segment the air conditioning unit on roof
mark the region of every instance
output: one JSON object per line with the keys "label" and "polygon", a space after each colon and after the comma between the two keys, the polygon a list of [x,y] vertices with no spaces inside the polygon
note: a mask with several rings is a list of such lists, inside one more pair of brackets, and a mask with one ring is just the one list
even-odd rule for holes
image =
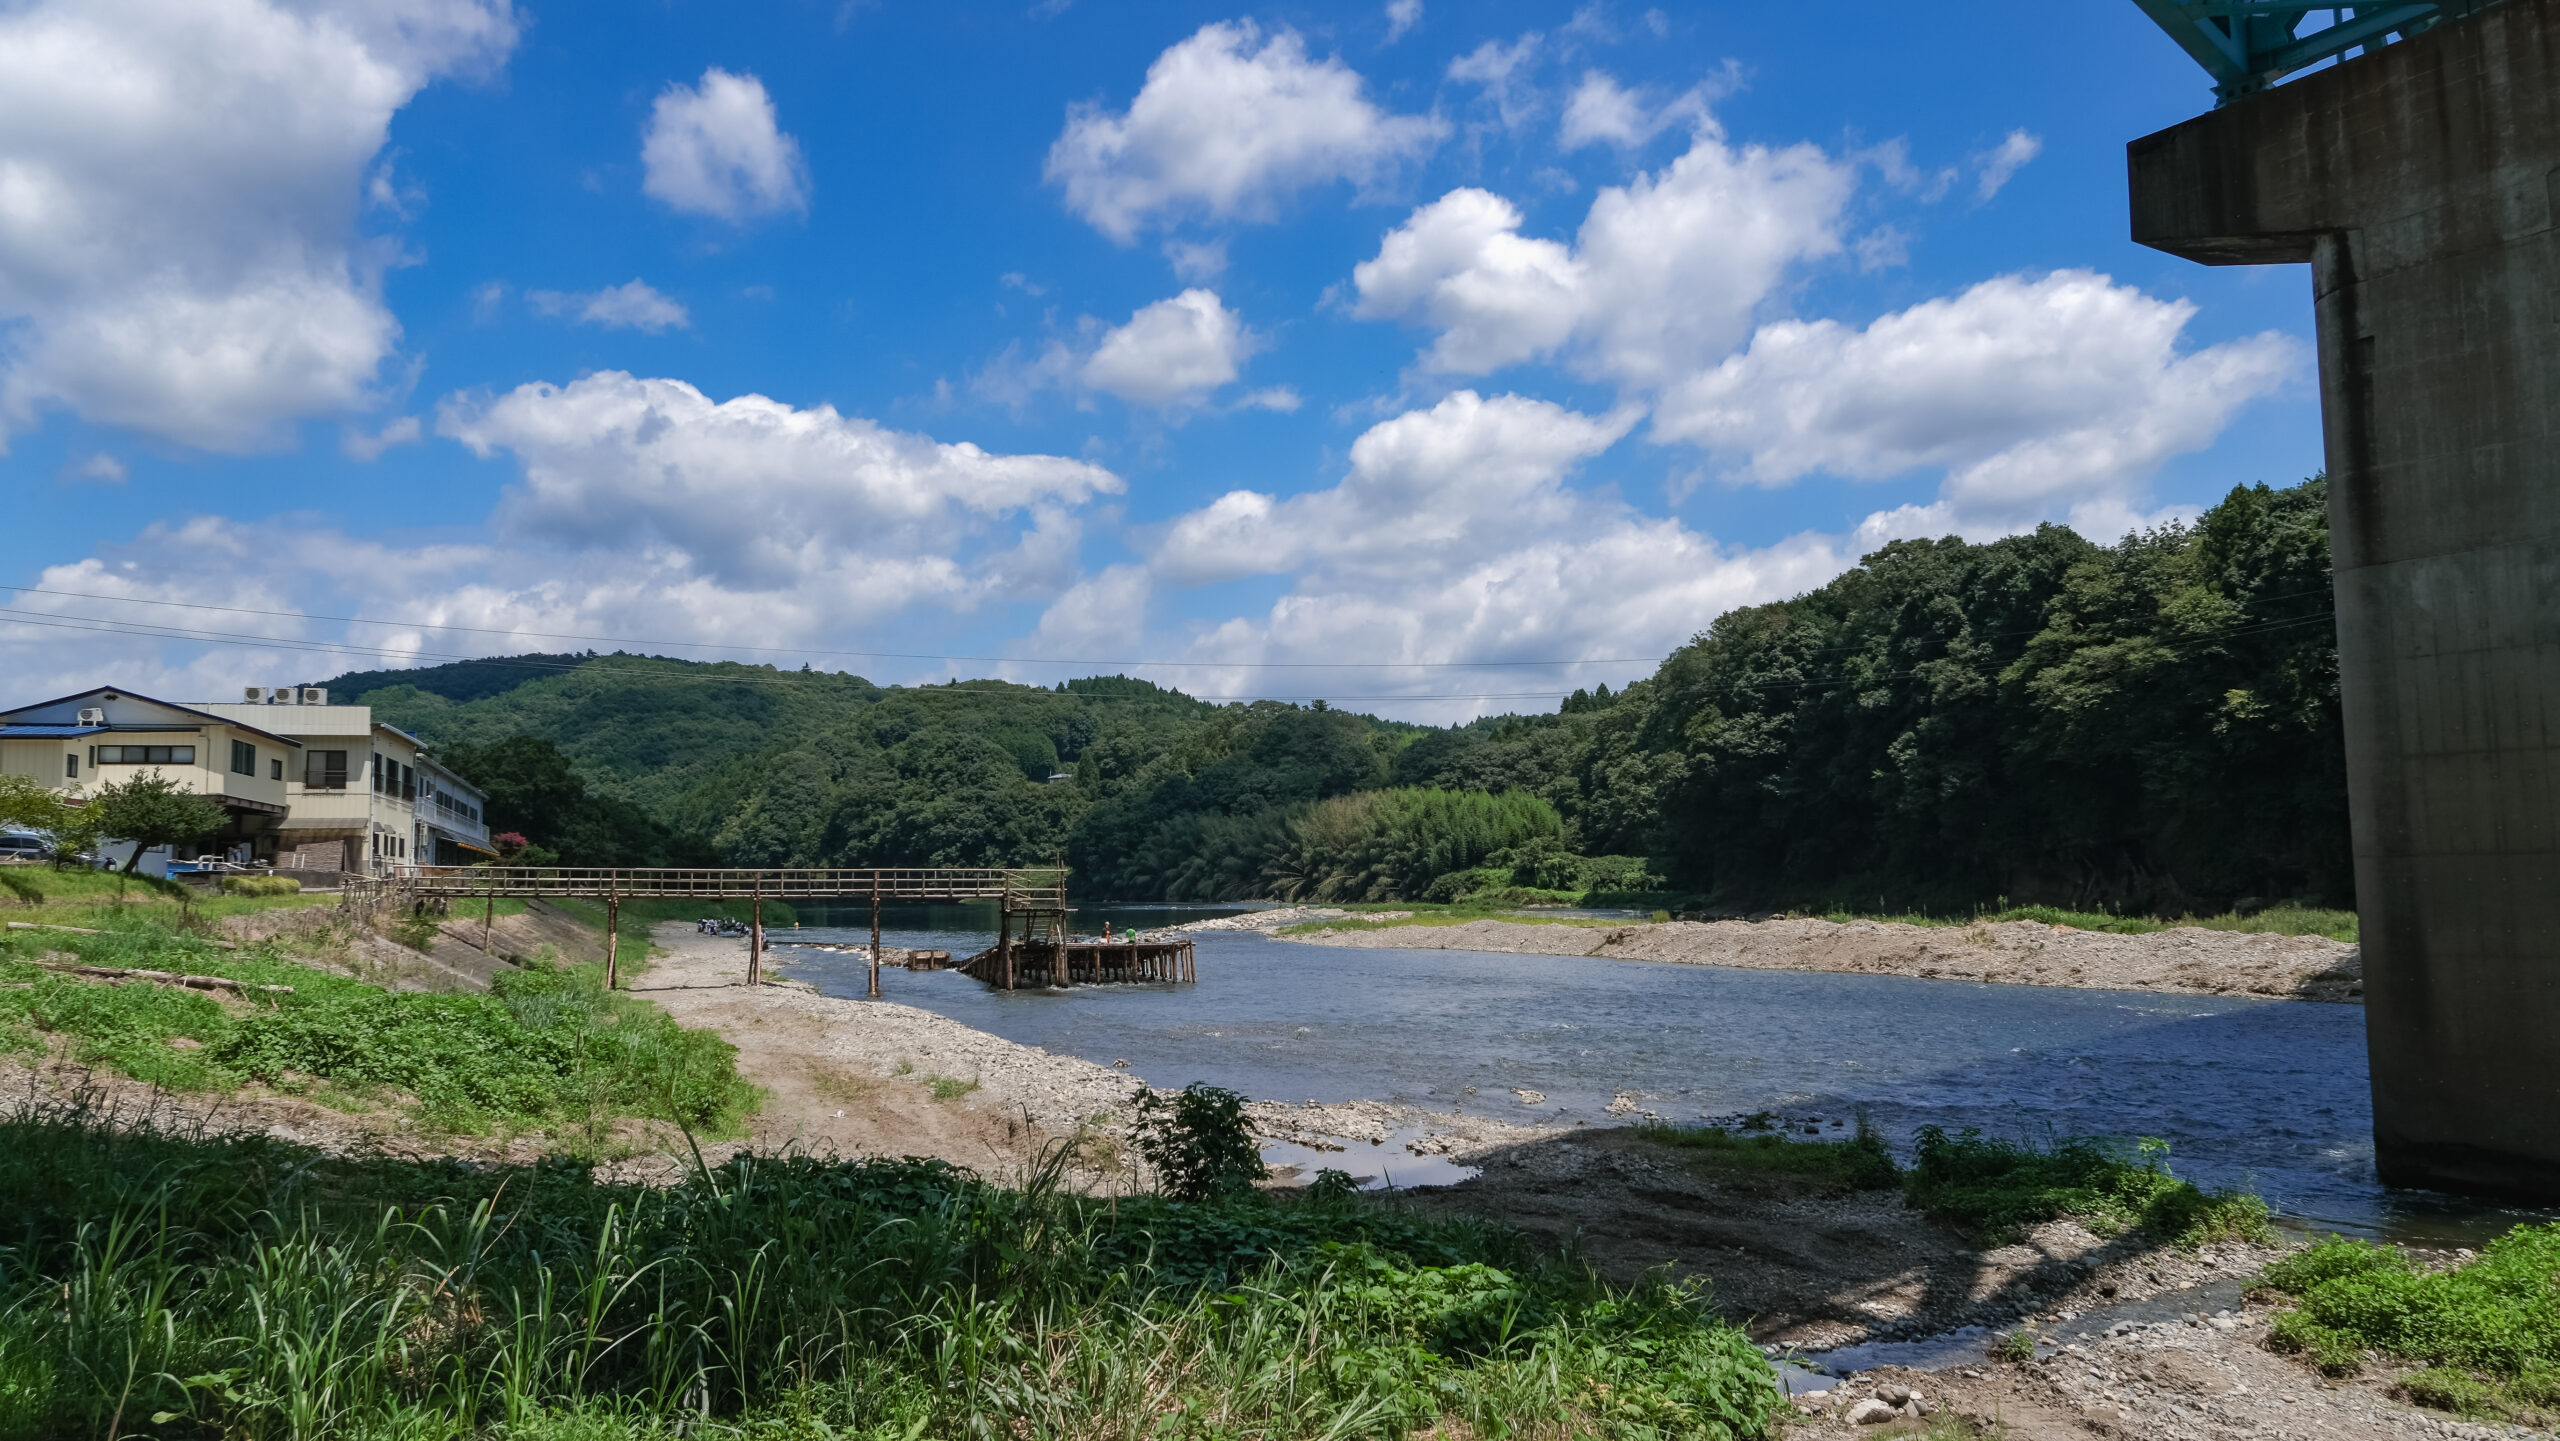
{"label": "air conditioning unit on roof", "polygon": [[300,703],[305,705],[324,706],[328,704],[328,692],[325,688],[305,686],[300,689]]}
{"label": "air conditioning unit on roof", "polygon": [[106,713],[102,707],[82,708],[78,713],[79,724],[86,726],[103,726],[106,721]]}
{"label": "air conditioning unit on roof", "polygon": [[244,691],[244,698],[246,703],[253,704],[265,703],[267,699],[267,688],[260,686],[245,686]]}

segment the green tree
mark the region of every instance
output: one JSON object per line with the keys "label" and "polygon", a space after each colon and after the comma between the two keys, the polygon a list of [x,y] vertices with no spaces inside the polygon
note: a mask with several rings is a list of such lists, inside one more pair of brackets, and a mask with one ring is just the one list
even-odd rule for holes
{"label": "green tree", "polygon": [[209,798],[185,791],[159,773],[143,773],[126,782],[105,785],[85,808],[100,835],[133,842],[135,848],[122,869],[133,874],[144,850],[194,840],[220,830],[229,819],[224,809]]}

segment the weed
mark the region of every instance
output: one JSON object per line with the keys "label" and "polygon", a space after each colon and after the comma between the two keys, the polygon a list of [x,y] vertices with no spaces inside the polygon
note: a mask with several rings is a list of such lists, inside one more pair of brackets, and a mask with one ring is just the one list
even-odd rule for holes
{"label": "weed", "polygon": [[2172,1244],[2191,1247],[2216,1239],[2264,1240],[2270,1236],[2269,1209],[2261,1198],[2242,1192],[2206,1192],[2168,1173],[2165,1143],[2147,1139],[2137,1146],[2138,1160],[2129,1160],[2098,1140],[2072,1137],[2044,1147],[1986,1137],[1973,1127],[1951,1136],[1938,1126],[1922,1126],[1917,1134],[1916,1159],[1904,1185],[1909,1204],[1987,1244],[2008,1244],[2037,1223],[2072,1218],[2101,1233],[2139,1227]]}
{"label": "weed", "polygon": [[1243,1110],[1244,1098],[1234,1091],[1198,1083],[1170,1096],[1143,1087],[1136,1096],[1137,1121],[1132,1129],[1132,1144],[1156,1170],[1166,1194],[1182,1200],[1207,1200],[1248,1190],[1267,1173]]}
{"label": "weed", "polygon": [[2474,1260],[2450,1269],[2425,1272],[2393,1248],[2332,1236],[2267,1267],[2263,1283],[2298,1299],[2297,1309],[2279,1314],[2271,1328],[2271,1346],[2301,1355],[2330,1374],[2353,1374],[2368,1349],[2428,1367],[2403,1383],[2421,1403],[2482,1415],[2520,1414],[2520,1408],[2560,1405],[2560,1293],[2551,1279],[2560,1273],[2560,1224],[2518,1227],[2486,1246]]}
{"label": "weed", "polygon": [[933,1099],[938,1102],[946,1102],[959,1099],[979,1089],[980,1083],[974,1080],[964,1081],[944,1076],[934,1075],[927,1078],[927,1084]]}
{"label": "weed", "polygon": [[431,952],[441,931],[438,917],[423,911],[411,911],[392,916],[380,926],[390,938],[402,946],[423,953]]}
{"label": "weed", "polygon": [[1849,1190],[1889,1189],[1900,1183],[1901,1175],[1881,1137],[1862,1121],[1856,1134],[1846,1141],[1797,1140],[1767,1129],[1744,1135],[1718,1128],[1648,1124],[1637,1127],[1637,1135],[1650,1142],[1679,1149],[1717,1170],[1796,1177]]}
{"label": "weed", "polygon": [[302,891],[302,882],[297,878],[277,876],[224,876],[220,882],[220,889],[224,894],[253,897],[297,895]]}
{"label": "weed", "polygon": [[1997,1361],[2023,1364],[2035,1361],[2041,1337],[2029,1326],[2020,1326],[2004,1334],[1987,1349],[1988,1358]]}
{"label": "weed", "polygon": [[4,888],[26,905],[31,907],[41,905],[45,898],[45,890],[31,878],[19,874],[17,867],[0,868],[0,888]]}

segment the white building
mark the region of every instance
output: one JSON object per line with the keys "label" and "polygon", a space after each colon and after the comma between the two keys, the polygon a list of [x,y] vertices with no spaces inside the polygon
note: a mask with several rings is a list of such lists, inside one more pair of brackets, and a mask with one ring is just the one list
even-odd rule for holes
{"label": "white building", "polygon": [[299,742],[262,722],[267,714],[223,715],[211,709],[161,701],[120,688],[102,687],[0,713],[0,774],[22,775],[76,796],[94,796],[97,787],[148,775],[162,776],[182,790],[210,798],[228,813],[225,826],[215,834],[176,848],[170,860],[210,855],[245,863],[274,859],[292,806],[292,778],[307,766]]}
{"label": "white building", "polygon": [[482,793],[427,755],[416,737],[373,719],[369,706],[329,706],[325,689],[313,687],[251,687],[244,702],[204,704],[194,709],[289,737],[300,746],[301,768],[285,784],[288,811],[279,830],[279,863],[288,867],[367,872],[408,864],[455,865],[493,858]]}

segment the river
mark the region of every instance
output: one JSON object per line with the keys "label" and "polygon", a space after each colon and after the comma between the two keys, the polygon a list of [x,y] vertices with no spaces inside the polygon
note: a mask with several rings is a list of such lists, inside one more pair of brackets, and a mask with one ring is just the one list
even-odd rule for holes
{"label": "river", "polygon": [[[2546,1218],[2433,1193],[2387,1190],[2374,1177],[2362,1012],[2354,1006],[1470,952],[1315,947],[1232,931],[1199,934],[1197,985],[1081,987],[1067,992],[997,992],[956,973],[884,973],[884,998],[937,1012],[1007,1039],[1130,1069],[1161,1088],[1203,1081],[1281,1102],[1371,1099],[1565,1126],[1615,1123],[1606,1108],[1622,1091],[1666,1120],[1688,1123],[1767,1109],[1839,1120],[1862,1112],[1900,1148],[1926,1123],[2009,1136],[2158,1137],[2170,1143],[2172,1168],[2203,1185],[2254,1188],[2292,1225],[2427,1243],[2474,1245],[2520,1221]],[[993,941],[992,911],[962,906],[892,910],[884,943],[969,953]],[[786,971],[831,995],[860,997],[867,968],[858,955],[784,949]],[[1165,924],[1234,908],[1079,908],[1078,928]],[[772,933],[777,943],[868,941],[863,928],[820,924]],[[1515,1091],[1541,1092],[1544,1103],[1524,1106]]]}

